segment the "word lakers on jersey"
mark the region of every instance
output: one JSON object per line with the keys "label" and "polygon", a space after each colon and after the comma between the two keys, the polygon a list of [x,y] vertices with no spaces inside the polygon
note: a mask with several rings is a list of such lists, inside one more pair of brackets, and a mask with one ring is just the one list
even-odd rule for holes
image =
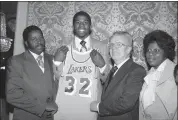
{"label": "word lakers on jersey", "polygon": [[101,95],[101,85],[100,80],[97,80],[97,76],[96,67],[93,63],[90,57],[90,54],[91,50],[83,53],[77,51],[72,48],[72,46],[67,46],[69,47],[69,51],[67,54],[64,67],[63,72],[59,81],[59,87],[57,95],[56,102],[58,105],[58,111],[54,116],[54,120],[96,120],[97,118],[97,113],[93,112],[90,111],[90,103],[93,101],[99,100]]}

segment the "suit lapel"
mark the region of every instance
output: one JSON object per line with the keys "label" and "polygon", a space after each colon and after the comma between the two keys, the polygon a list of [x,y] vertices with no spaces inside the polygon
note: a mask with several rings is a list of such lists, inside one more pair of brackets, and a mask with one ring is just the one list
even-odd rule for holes
{"label": "suit lapel", "polygon": [[75,43],[75,38],[75,37],[71,39],[73,39],[71,43],[72,48],[78,51],[79,51]]}
{"label": "suit lapel", "polygon": [[[160,77],[158,84],[157,82],[157,87],[156,92],[162,101],[169,115],[170,116],[174,115],[177,105],[176,107],[177,99],[177,87],[174,80],[175,80],[173,74],[173,72],[175,65],[172,61],[168,60],[166,64],[163,72]],[[170,97],[169,94],[171,94],[171,95]],[[169,83],[164,83],[167,82]],[[171,90],[171,93],[170,92]]]}
{"label": "suit lapel", "polygon": [[[44,53],[44,72],[49,70],[50,66],[49,65],[50,63],[49,63],[47,55]],[[51,63],[51,64],[52,64],[53,63]]]}
{"label": "suit lapel", "polygon": [[133,63],[132,59],[128,59],[130,60],[126,61],[126,63],[125,63],[119,68],[117,72],[112,79],[108,85],[108,83],[109,79],[108,81],[108,76],[107,78],[106,85],[104,85],[103,92],[104,92],[103,95],[104,96],[106,97],[108,94],[108,93],[112,92],[110,91],[116,87],[114,86],[118,86],[118,85],[123,79],[123,78],[129,71],[128,72],[130,65],[131,67],[132,61]]}
{"label": "suit lapel", "polygon": [[34,71],[39,74],[42,74],[43,73],[39,66],[38,65],[38,64],[32,54],[27,50],[26,52],[25,50],[24,57],[24,66],[27,66],[24,68],[28,68],[28,71],[31,73],[35,72]]}
{"label": "suit lapel", "polygon": [[174,77],[173,76],[173,72],[170,72],[170,70],[173,70],[175,66],[173,63],[174,62],[172,62],[169,60],[168,60],[165,66],[166,70],[165,68],[163,72],[161,75],[157,84],[157,86],[158,86],[165,82],[169,79],[170,79],[170,76]]}
{"label": "suit lapel", "polygon": [[27,50],[24,54],[25,58],[25,61],[29,62],[34,66],[38,67],[38,64],[32,54],[28,51]]}
{"label": "suit lapel", "polygon": [[101,49],[105,46],[103,46],[100,44],[102,43],[90,37],[90,48],[88,49],[97,49],[95,50],[99,49],[100,52],[105,52]]}
{"label": "suit lapel", "polygon": [[[39,66],[38,65],[38,64],[32,54],[28,51],[26,51],[24,55],[25,55],[26,62],[27,61],[31,63],[29,66],[34,66],[31,68],[34,68],[42,73],[43,73],[43,72]],[[50,70],[49,69],[48,56],[44,53],[44,73],[46,70]],[[26,64],[28,64],[27,62]]]}

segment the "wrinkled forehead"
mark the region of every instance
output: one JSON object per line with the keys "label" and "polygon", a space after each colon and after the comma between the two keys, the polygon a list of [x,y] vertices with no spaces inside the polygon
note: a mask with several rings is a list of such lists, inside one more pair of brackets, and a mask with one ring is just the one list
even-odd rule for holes
{"label": "wrinkled forehead", "polygon": [[110,43],[115,43],[119,42],[129,46],[132,46],[132,37],[130,35],[126,34],[119,34],[121,35],[115,34],[117,35],[112,36],[110,40]]}

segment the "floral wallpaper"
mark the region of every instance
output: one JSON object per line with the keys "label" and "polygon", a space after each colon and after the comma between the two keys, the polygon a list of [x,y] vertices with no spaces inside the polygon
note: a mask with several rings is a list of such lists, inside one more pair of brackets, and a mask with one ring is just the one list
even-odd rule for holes
{"label": "floral wallpaper", "polygon": [[[75,13],[82,10],[90,14],[92,21],[92,37],[100,41],[107,43],[110,35],[115,31],[120,31],[122,30],[127,31],[133,36],[134,46],[133,53],[133,57],[134,61],[146,68],[146,67],[143,55],[143,39],[146,34],[151,31],[156,29],[160,29],[165,31],[169,33],[175,39],[176,45],[177,43],[177,2],[117,2],[77,2],[71,1],[73,2],[29,2],[28,5],[28,22],[27,20],[28,25],[36,25],[40,27],[43,31],[46,42],[46,52],[53,55],[57,48],[64,44],[68,44],[71,40],[73,28],[72,27],[72,20]],[[177,63],[177,56],[175,60]]]}

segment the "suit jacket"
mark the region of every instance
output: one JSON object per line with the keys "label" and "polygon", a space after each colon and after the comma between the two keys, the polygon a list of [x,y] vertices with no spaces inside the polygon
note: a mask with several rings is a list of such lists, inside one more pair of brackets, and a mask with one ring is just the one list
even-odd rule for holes
{"label": "suit jacket", "polygon": [[45,68],[44,74],[38,65],[32,54],[28,51],[25,52],[19,55],[13,56],[8,60],[7,69],[7,85],[6,92],[7,102],[11,104],[15,107],[14,110],[13,120],[50,120],[45,118],[45,116],[43,116],[43,112],[44,112],[48,103],[52,103],[55,104],[55,98],[57,90],[56,87],[53,77],[52,58],[50,55],[44,53],[44,70]]}
{"label": "suit jacket", "polygon": [[[98,49],[100,53],[103,57],[105,61],[106,65],[105,69],[104,69],[103,73],[100,73],[99,69],[97,70],[98,74],[98,80],[99,78],[102,82],[106,82],[105,81],[110,69],[110,63],[111,65],[109,54],[108,48],[106,43],[96,40],[92,38],[90,38],[90,42],[91,46],[90,47],[94,49]],[[63,69],[63,65],[61,64],[60,66],[56,66],[55,65],[56,69],[54,69],[55,76],[58,76],[58,79],[62,73]],[[73,37],[71,43],[68,44],[68,46],[72,45],[73,47],[73,49],[78,50],[76,46],[75,45],[75,41]]]}
{"label": "suit jacket", "polygon": [[[177,88],[173,74],[173,72],[175,65],[172,61],[168,60],[163,72],[162,73],[157,84],[156,89],[155,102],[144,110],[143,107],[142,101],[140,99],[139,117],[140,120],[153,120],[157,119],[164,120],[177,120]],[[144,84],[143,87],[143,89],[145,85],[146,87],[146,84]]]}
{"label": "suit jacket", "polygon": [[103,88],[103,92],[101,97],[101,101],[99,105],[99,115],[98,120],[138,120],[139,112],[138,107],[139,109],[139,104],[138,106],[139,100],[139,95],[142,87],[143,81],[143,79],[146,74],[146,73],[145,69],[141,66],[135,63],[134,63],[132,59],[130,59],[124,63],[119,69],[116,73],[111,80],[109,84],[108,85],[109,77],[107,79],[105,84]]}

